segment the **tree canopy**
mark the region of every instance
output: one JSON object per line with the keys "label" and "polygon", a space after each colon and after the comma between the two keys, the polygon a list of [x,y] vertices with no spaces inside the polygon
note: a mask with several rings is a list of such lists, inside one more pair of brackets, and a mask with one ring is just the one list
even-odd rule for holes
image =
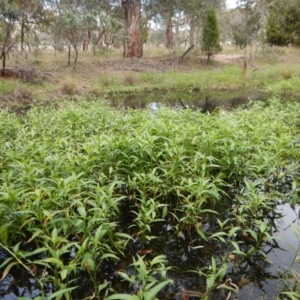
{"label": "tree canopy", "polygon": [[[237,8],[230,10],[226,10],[226,0],[120,0],[0,0],[0,58],[5,66],[5,57],[11,50],[20,51],[25,57],[28,51],[39,49],[54,49],[58,51],[65,50],[68,54],[68,64],[71,65],[71,54],[75,53],[74,62],[75,65],[80,51],[86,51],[93,48],[93,52],[113,46],[123,46],[124,57],[133,57],[138,58],[143,55],[143,46],[147,43],[163,46],[170,50],[183,45],[186,49],[192,45],[203,50],[208,44],[207,37],[202,37],[208,32],[217,30],[204,26],[209,8],[213,8],[220,24],[218,41],[232,40],[237,46],[243,48],[258,40],[264,35],[267,42],[273,45],[285,45],[290,44],[300,46],[300,0],[237,0]],[[207,55],[212,51],[208,50]]]}

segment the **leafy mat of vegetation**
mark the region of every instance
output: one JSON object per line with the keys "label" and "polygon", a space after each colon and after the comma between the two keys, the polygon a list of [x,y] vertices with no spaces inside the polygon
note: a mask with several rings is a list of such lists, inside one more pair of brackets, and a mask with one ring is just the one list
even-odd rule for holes
{"label": "leafy mat of vegetation", "polygon": [[[42,299],[46,295],[51,299],[59,299],[62,295],[67,299],[74,299],[80,284],[76,279],[82,272],[86,273],[91,283],[91,293],[94,297],[110,299],[152,299],[156,296],[161,299],[173,299],[165,294],[162,298],[158,295],[175,281],[168,275],[171,267],[169,258],[161,255],[151,243],[156,239],[155,228],[160,221],[172,225],[174,236],[187,240],[190,248],[200,252],[208,241],[216,241],[225,249],[223,254],[217,257],[211,252],[208,257],[209,265],[193,270],[204,280],[206,287],[196,298],[207,297],[212,290],[221,285],[230,293],[236,291],[237,285],[225,279],[228,261],[240,256],[251,257],[264,254],[262,250],[264,244],[272,239],[268,232],[270,226],[264,220],[265,213],[270,211],[274,197],[279,197],[274,182],[286,176],[294,176],[299,158],[299,103],[281,103],[275,99],[266,103],[253,103],[246,109],[239,109],[233,112],[220,110],[210,115],[191,110],[179,111],[163,108],[155,115],[148,110],[132,110],[121,112],[98,100],[87,102],[79,97],[77,103],[62,102],[59,107],[35,108],[20,117],[2,110],[0,118],[0,239],[0,246],[7,256],[1,260],[2,280],[11,273],[24,271],[33,278],[41,293],[35,299]],[[101,281],[98,270],[109,262],[117,268],[119,276],[133,287],[130,291],[119,290],[106,280]],[[135,270],[131,275],[118,265],[128,252],[128,245],[138,238],[142,249],[150,249],[135,253],[132,266]],[[203,225],[206,219],[215,219],[219,231],[206,230]],[[241,229],[243,237],[249,237],[250,242],[245,249],[239,237]],[[292,192],[297,193],[297,178],[293,178]],[[229,207],[230,213],[224,213],[223,207]]]}

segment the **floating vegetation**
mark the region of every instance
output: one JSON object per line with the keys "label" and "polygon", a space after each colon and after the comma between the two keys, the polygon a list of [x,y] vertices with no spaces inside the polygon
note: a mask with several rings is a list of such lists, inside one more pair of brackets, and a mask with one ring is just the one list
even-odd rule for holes
{"label": "floating vegetation", "polygon": [[[299,117],[300,105],[296,103],[281,103],[276,100],[251,103],[247,109],[238,109],[233,112],[219,110],[209,115],[187,109],[178,111],[162,107],[154,114],[149,110],[128,110],[122,113],[103,102],[87,102],[82,99],[76,103],[63,102],[56,108],[34,108],[21,117],[2,111],[0,118],[0,246],[0,300],[9,296],[20,299],[123,299],[127,300],[174,299],[233,299],[243,287],[253,283],[259,285],[265,277],[282,283],[282,288],[272,295],[298,296],[300,292],[296,288],[300,275],[291,267],[269,275],[268,269],[273,263],[267,259],[268,252],[279,247],[273,235],[277,219],[282,216],[276,209],[277,205],[289,202],[295,207],[299,201]],[[296,248],[293,262],[300,258]]]}

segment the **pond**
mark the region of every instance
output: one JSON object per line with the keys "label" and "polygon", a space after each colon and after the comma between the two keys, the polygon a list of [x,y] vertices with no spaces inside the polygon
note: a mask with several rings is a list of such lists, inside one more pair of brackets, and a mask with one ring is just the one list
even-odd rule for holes
{"label": "pond", "polygon": [[[123,202],[120,223],[124,231],[134,237],[127,248],[125,257],[116,263],[105,262],[97,272],[98,280],[110,283],[112,288],[125,292],[129,294],[136,292],[135,287],[131,287],[118,276],[118,271],[123,270],[129,275],[135,273],[134,267],[130,266],[133,262],[132,258],[138,254],[148,260],[152,258],[154,253],[162,255],[166,258],[168,263],[174,269],[169,271],[169,277],[175,282],[158,298],[180,300],[185,299],[194,300],[199,299],[205,295],[205,280],[191,270],[207,268],[211,263],[211,256],[215,257],[217,264],[221,263],[222,258],[226,257],[227,264],[226,279],[235,283],[234,287],[238,287],[231,297],[227,298],[230,292],[226,289],[215,290],[210,293],[209,299],[241,299],[239,300],[274,299],[283,289],[300,291],[298,274],[294,273],[300,271],[300,265],[296,258],[300,253],[300,206],[288,203],[275,205],[274,211],[268,213],[265,217],[265,221],[270,225],[269,232],[274,239],[266,242],[262,249],[266,257],[258,253],[249,258],[238,254],[233,254],[233,248],[229,241],[223,242],[216,239],[210,239],[205,242],[203,247],[198,248],[192,241],[196,237],[195,232],[177,232],[174,221],[171,217],[165,222],[160,222],[152,228],[152,235],[158,237],[146,243],[136,236],[134,228],[128,230],[132,224],[134,216],[129,209],[131,202]],[[39,285],[35,278],[31,276],[29,272],[19,268],[14,269],[0,283],[0,300],[21,299],[18,297],[26,297],[32,299],[40,295]],[[86,272],[79,272],[75,285],[80,286],[71,299],[84,299],[93,293],[93,286],[89,276]],[[219,231],[217,219],[207,216],[202,219],[204,232],[208,235]],[[240,232],[235,237],[239,242],[241,251],[245,252],[256,243]],[[232,217],[233,212],[230,208],[225,211],[224,206],[217,216],[224,219]],[[0,262],[10,257],[8,253],[0,249]],[[52,284],[46,284],[49,296],[54,291]],[[230,226],[234,226],[234,220]]]}
{"label": "pond", "polygon": [[273,247],[266,247],[267,259],[271,262],[260,269],[258,268],[253,276],[254,282],[247,284],[241,288],[237,299],[245,299],[249,300],[260,299],[273,299],[285,288],[282,279],[285,275],[289,278],[285,282],[287,291],[295,289],[299,291],[299,282],[295,278],[299,275],[292,275],[291,270],[298,272],[300,271],[300,263],[295,258],[300,255],[300,242],[299,238],[300,226],[300,209],[299,205],[294,206],[288,203],[285,204],[277,205],[275,211],[279,217],[274,219],[273,227],[271,228],[273,237],[276,239]]}
{"label": "pond", "polygon": [[[65,111],[57,111],[53,114],[41,111],[33,112],[18,123],[7,113],[5,123],[13,127],[8,132],[16,137],[2,144],[0,150],[2,167],[0,177],[2,186],[0,211],[2,219],[0,229],[0,263],[3,274],[0,283],[0,299],[53,299],[67,290],[70,299],[118,299],[114,294],[126,294],[128,300],[156,298],[174,300],[287,299],[286,293],[299,292],[300,220],[298,169],[299,142],[290,129],[298,118],[297,110],[292,105],[287,112],[277,103],[269,104],[260,104],[256,107],[222,114],[203,114],[197,110],[213,111],[217,102],[205,95],[196,100],[181,100],[177,93],[175,98],[164,96],[165,103],[181,111],[159,109],[163,99],[152,95],[141,103],[129,98],[112,104],[125,109],[145,107],[158,112],[155,116],[147,110],[141,110],[141,115],[126,113],[85,103],[79,109],[73,104]],[[248,98],[243,97],[222,107],[228,109],[249,102]],[[188,105],[193,110],[182,110]]]}
{"label": "pond", "polygon": [[106,96],[112,106],[124,109],[132,108],[130,109],[146,108],[149,104],[154,102],[164,106],[174,107],[180,109],[182,106],[200,110],[203,112],[213,112],[216,108],[229,109],[234,109],[249,103],[251,101],[267,99],[265,94],[258,91],[250,92],[246,92],[242,90],[234,91],[201,91],[197,90],[183,91],[174,90],[164,91],[156,91],[136,93],[132,94],[110,95]]}

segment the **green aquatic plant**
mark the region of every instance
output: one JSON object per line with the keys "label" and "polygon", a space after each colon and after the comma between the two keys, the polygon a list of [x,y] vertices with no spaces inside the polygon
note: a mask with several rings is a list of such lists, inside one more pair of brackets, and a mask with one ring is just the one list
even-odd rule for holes
{"label": "green aquatic plant", "polygon": [[125,272],[118,272],[119,275],[126,281],[130,283],[130,285],[134,285],[137,291],[137,295],[120,294],[115,294],[104,299],[106,300],[120,299],[129,300],[148,300],[157,299],[156,296],[161,290],[169,284],[173,283],[172,279],[167,279],[167,271],[171,268],[164,266],[167,262],[164,256],[155,256],[152,260],[145,262],[145,257],[137,256],[137,259],[133,258],[134,262],[130,265],[134,267],[136,274],[130,276]]}
{"label": "green aquatic plant", "polygon": [[212,257],[211,259],[211,263],[209,266],[194,272],[199,273],[199,276],[203,276],[206,280],[206,294],[200,299],[206,299],[207,295],[214,289],[219,287],[216,286],[221,282],[222,282],[226,274],[228,268],[226,264],[226,261],[223,259],[217,263],[216,257]]}
{"label": "green aquatic plant", "polygon": [[[104,101],[86,101],[78,96],[77,103],[63,101],[52,107],[31,109],[26,115],[16,116],[3,110],[0,114],[0,241],[9,256],[0,266],[5,275],[18,268],[26,270],[34,265],[38,269],[36,278],[40,283],[42,296],[47,282],[53,284],[53,296],[61,290],[72,297],[78,274],[83,273],[89,276],[94,295],[105,298],[110,292],[111,287],[96,274],[107,261],[114,264],[127,253],[131,236],[138,236],[143,245],[155,245],[157,225],[171,225],[170,236],[174,239],[183,238],[190,242],[189,247],[201,251],[206,243],[217,242],[227,254],[234,251],[244,257],[263,254],[262,245],[270,238],[264,218],[265,214],[273,209],[272,202],[279,192],[273,192],[276,186],[269,178],[276,175],[279,181],[282,173],[291,176],[295,170],[291,166],[300,159],[298,119],[299,103],[287,103],[283,106],[276,98],[266,103],[251,103],[248,109],[239,109],[235,111],[220,111],[210,114],[189,110],[177,111],[162,107],[155,115],[147,110],[131,110],[124,112],[112,108]],[[225,264],[211,262],[203,272],[210,290],[223,282],[222,274],[217,271],[219,267],[225,270]],[[156,293],[163,286],[156,282],[145,289]],[[297,195],[297,176],[294,177],[293,195]],[[141,271],[142,262],[139,258],[134,267]],[[163,266],[158,263],[153,265],[153,272]],[[209,253],[208,259],[214,256]]]}

